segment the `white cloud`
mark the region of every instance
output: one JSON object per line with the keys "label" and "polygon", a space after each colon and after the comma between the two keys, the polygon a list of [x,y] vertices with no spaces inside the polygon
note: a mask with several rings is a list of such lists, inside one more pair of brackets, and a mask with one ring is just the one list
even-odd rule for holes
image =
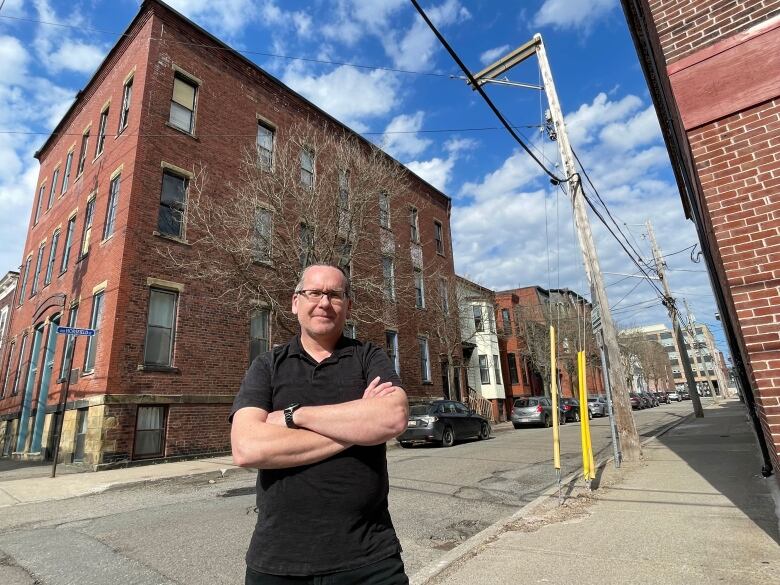
{"label": "white cloud", "polygon": [[104,48],[77,41],[65,40],[59,47],[48,55],[48,65],[51,70],[55,72],[62,70],[66,70],[75,71],[81,73],[93,73],[105,57],[106,52]]}
{"label": "white cloud", "polygon": [[[409,30],[404,35],[398,35],[395,31],[389,30],[383,37],[383,42],[386,52],[393,60],[396,67],[413,70],[426,70],[431,66],[433,54],[438,47],[438,41],[433,33],[421,17],[417,16]],[[429,8],[426,12],[431,21],[439,28],[462,22],[471,18],[471,13],[456,0],[446,0],[443,4]]]}
{"label": "white cloud", "polygon": [[321,75],[308,74],[301,65],[295,64],[287,69],[282,79],[286,84],[309,99],[331,115],[360,132],[365,129],[364,120],[387,114],[398,104],[397,93],[400,87],[400,82],[395,74],[379,70],[364,72],[348,66],[341,66]]}
{"label": "white cloud", "polygon": [[532,26],[536,27],[551,26],[557,29],[580,29],[588,32],[599,19],[608,15],[619,5],[618,0],[546,0],[532,19]]}
{"label": "white cloud", "polygon": [[455,157],[451,156],[445,159],[437,157],[426,161],[413,161],[406,164],[407,167],[419,176],[441,191],[446,193],[447,186],[451,178],[451,172],[455,163]]}
{"label": "white cloud", "polygon": [[597,95],[591,103],[582,104],[576,111],[565,116],[565,121],[571,142],[576,146],[591,143],[597,138],[596,131],[603,126],[623,119],[637,110],[643,105],[641,99],[633,95],[628,95],[617,101],[610,101],[606,94],[602,92]]}
{"label": "white cloud", "polygon": [[600,139],[607,147],[617,150],[629,150],[658,140],[662,136],[660,127],[654,107],[651,105],[628,120],[621,122],[613,122],[604,127],[600,133]]}
{"label": "white cloud", "polygon": [[404,156],[417,156],[427,149],[431,143],[431,139],[420,138],[417,132],[421,129],[425,112],[419,111],[412,115],[401,114],[392,119],[386,128],[381,147],[395,158],[400,158]]}
{"label": "white cloud", "polygon": [[30,60],[29,55],[22,45],[20,41],[14,37],[8,36],[0,36],[0,83],[9,84],[21,83],[27,74],[27,66]]}
{"label": "white cloud", "polygon": [[320,27],[320,31],[326,38],[352,46],[369,33],[381,37],[389,28],[389,24],[392,17],[399,9],[408,5],[407,0],[374,0],[370,3],[363,0],[339,0],[334,2],[331,11],[333,15],[333,21],[323,23]]}
{"label": "white cloud", "polygon": [[470,196],[476,199],[485,199],[500,198],[526,191],[541,174],[541,170],[525,152],[518,149],[502,163],[500,167],[486,175],[481,182],[465,182],[461,190],[461,196]]}
{"label": "white cloud", "polygon": [[216,35],[225,35],[229,37],[235,36],[242,32],[253,20],[254,15],[260,13],[265,16],[270,12],[268,5],[274,2],[266,2],[259,10],[256,3],[252,0],[221,0],[217,2],[210,0],[168,0],[168,4],[175,9]]}
{"label": "white cloud", "polygon": [[510,47],[507,43],[503,45],[490,49],[484,52],[480,56],[480,60],[483,65],[486,65],[494,61],[499,57],[506,53]]}

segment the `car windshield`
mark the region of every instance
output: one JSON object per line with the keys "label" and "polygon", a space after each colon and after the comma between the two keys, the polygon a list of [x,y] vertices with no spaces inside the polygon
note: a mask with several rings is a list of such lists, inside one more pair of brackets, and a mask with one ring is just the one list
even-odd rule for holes
{"label": "car windshield", "polygon": [[588,400],[588,402],[598,402],[598,398],[593,397],[589,397]]}
{"label": "car windshield", "polygon": [[534,399],[518,399],[514,401],[514,406],[518,408],[529,407],[538,405],[538,401]]}
{"label": "car windshield", "polygon": [[422,416],[427,415],[431,407],[428,403],[424,405],[415,405],[410,407],[410,416]]}

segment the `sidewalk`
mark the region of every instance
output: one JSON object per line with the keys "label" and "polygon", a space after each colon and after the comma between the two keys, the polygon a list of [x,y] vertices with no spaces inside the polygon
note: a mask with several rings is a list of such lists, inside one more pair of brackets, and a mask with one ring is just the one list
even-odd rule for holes
{"label": "sidewalk", "polygon": [[705,409],[705,419],[690,419],[645,444],[643,461],[616,471],[611,463],[603,468],[599,490],[569,499],[563,509],[557,506],[557,494],[536,503],[536,510],[526,510],[496,531],[485,530],[480,542],[458,548],[472,551],[441,569],[443,563],[414,575],[412,583],[459,585],[534,583],[569,583],[606,585],[627,583],[700,584],[777,584],[780,577],[780,535],[773,494],[778,492],[775,478],[760,477],[761,460],[753,432],[747,421],[743,405],[734,400]]}

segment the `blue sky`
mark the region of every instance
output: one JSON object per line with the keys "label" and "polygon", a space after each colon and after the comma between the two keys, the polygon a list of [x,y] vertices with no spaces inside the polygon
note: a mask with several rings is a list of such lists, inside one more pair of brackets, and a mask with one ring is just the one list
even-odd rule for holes
{"label": "blue sky", "polygon": [[[453,198],[452,234],[457,272],[496,290],[528,285],[569,286],[588,297],[580,252],[572,230],[570,204],[504,131],[495,129],[500,125],[478,95],[449,75],[461,73],[407,0],[221,0],[169,0],[169,4],[235,48],[312,101],[385,149]],[[527,0],[519,3],[490,0],[433,0],[421,4],[473,72],[539,33],[543,36],[574,149],[616,218],[646,261],[651,257],[642,224],[650,217],[663,251],[672,253],[698,242],[693,226],[685,217],[649,95],[618,0]],[[0,272],[18,269],[38,176],[38,162],[32,157],[138,10],[138,0],[5,0],[0,18]],[[486,91],[549,166],[558,163],[557,146],[538,129],[547,104],[538,90],[493,85]],[[678,298],[686,297],[699,321],[710,324],[722,350],[726,350],[704,265],[693,263],[687,251],[668,257],[670,283]],[[647,281],[607,274],[608,292],[617,320],[625,326],[669,322]],[[630,274],[638,272],[608,233],[592,218],[603,271]],[[535,59],[512,70],[510,80],[535,84],[540,81]],[[312,59],[387,68],[375,69],[312,62]]]}

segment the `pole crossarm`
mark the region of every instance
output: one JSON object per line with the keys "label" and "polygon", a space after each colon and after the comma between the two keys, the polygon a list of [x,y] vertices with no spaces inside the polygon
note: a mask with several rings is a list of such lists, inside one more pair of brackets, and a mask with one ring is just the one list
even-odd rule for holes
{"label": "pole crossarm", "polygon": [[[473,76],[479,85],[481,85],[503,74],[516,65],[535,55],[537,50],[537,46],[541,43],[541,37],[535,34],[534,38],[519,47],[485,68]],[[477,88],[472,87],[473,91]],[[467,84],[472,85],[470,81]]]}

